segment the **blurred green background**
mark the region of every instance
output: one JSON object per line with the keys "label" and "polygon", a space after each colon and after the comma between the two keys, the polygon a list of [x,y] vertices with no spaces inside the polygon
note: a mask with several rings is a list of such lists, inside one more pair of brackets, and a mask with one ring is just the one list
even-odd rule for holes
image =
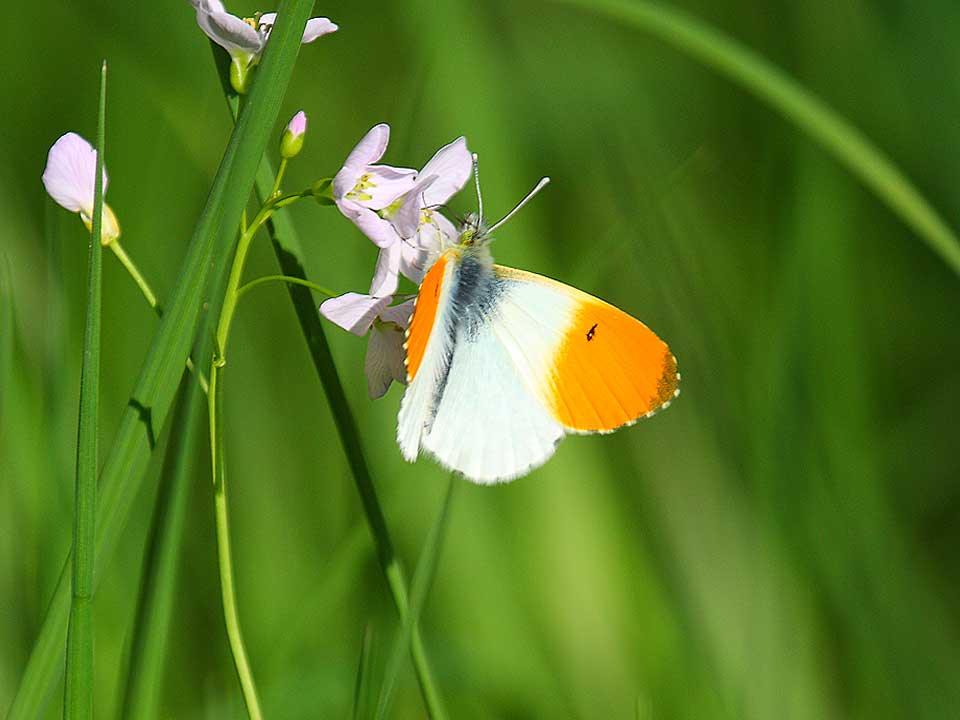
{"label": "blurred green background", "polygon": [[[547,466],[505,487],[459,486],[441,563],[421,624],[439,686],[453,718],[946,718],[960,715],[960,575],[955,555],[960,539],[960,280],[888,208],[791,123],[727,80],[651,35],[569,6],[538,2],[445,0],[316,6],[342,26],[338,33],[303,49],[281,118],[304,108],[311,122],[305,150],[288,171],[290,190],[334,173],[359,136],[380,120],[394,128],[386,162],[419,168],[440,145],[462,134],[480,155],[488,215],[500,216],[545,173],[554,183],[497,236],[496,260],[552,276],[603,297],[644,320],[672,346],[683,373],[682,396],[666,413],[609,437],[570,437]],[[83,225],[63,210],[48,210],[40,179],[48,147],[67,129],[94,138],[98,59],[110,61],[107,116],[109,199],[121,222],[124,244],[163,299],[167,298],[231,128],[208,48],[186,0],[141,3],[35,0],[2,25],[4,110],[0,115],[0,259],[13,277],[0,314],[0,712],[11,702],[70,540],[86,249]],[[247,295],[236,319],[226,397],[233,533],[241,619],[266,713],[271,718],[349,717],[363,629],[372,627],[378,663],[387,656],[397,622],[333,423],[286,293],[276,284]],[[960,148],[960,7],[955,2],[680,0],[674,2],[778,64],[859,127],[893,158],[950,223],[960,217],[956,159]],[[197,454],[161,701],[163,718],[240,718],[243,710],[221,620],[206,443]],[[440,503],[447,475],[428,461],[404,464],[393,439],[401,388],[371,403],[362,370],[365,341],[326,326],[399,555],[411,570]],[[97,717],[116,713],[157,474],[157,461],[96,596]],[[113,256],[104,255],[102,453],[109,445],[157,321]],[[367,291],[376,249],[335,211],[304,201],[290,211],[306,244],[310,278],[339,292]],[[424,716],[413,672],[403,669],[394,717]],[[254,244],[247,277],[277,272],[266,240]],[[475,208],[469,190],[452,204],[460,212]],[[237,14],[273,9],[229,1]],[[59,693],[48,715],[59,718]]]}

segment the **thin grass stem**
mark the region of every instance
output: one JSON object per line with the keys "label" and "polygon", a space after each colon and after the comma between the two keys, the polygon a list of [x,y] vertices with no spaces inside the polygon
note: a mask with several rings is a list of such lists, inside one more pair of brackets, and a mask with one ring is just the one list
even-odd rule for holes
{"label": "thin grass stem", "polygon": [[101,64],[98,112],[93,224],[89,242],[87,300],[80,388],[73,540],[72,598],[67,639],[66,666],[66,679],[64,691],[64,717],[68,720],[91,720],[93,715],[94,653],[94,636],[92,612],[95,555],[99,412],[101,297],[102,260],[103,166],[105,135],[106,61]]}

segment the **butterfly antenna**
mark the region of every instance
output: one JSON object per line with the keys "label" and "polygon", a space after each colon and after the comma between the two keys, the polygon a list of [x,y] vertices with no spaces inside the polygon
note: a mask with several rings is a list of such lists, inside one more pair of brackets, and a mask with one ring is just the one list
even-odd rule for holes
{"label": "butterfly antenna", "polygon": [[482,197],[479,178],[478,159],[477,153],[472,153],[473,169],[478,206],[478,213],[480,221],[483,222],[483,208]]}
{"label": "butterfly antenna", "polygon": [[505,216],[492,226],[487,229],[487,234],[491,233],[506,222],[528,202],[545,186],[550,182],[550,177],[543,177],[529,193]]}

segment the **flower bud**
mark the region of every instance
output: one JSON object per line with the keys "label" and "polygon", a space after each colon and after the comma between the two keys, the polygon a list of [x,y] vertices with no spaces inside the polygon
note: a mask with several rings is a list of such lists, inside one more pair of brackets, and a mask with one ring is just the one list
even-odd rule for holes
{"label": "flower bud", "polygon": [[302,110],[294,115],[283,132],[280,144],[280,156],[285,159],[290,159],[299,154],[303,146],[305,133],[307,128],[307,117]]}

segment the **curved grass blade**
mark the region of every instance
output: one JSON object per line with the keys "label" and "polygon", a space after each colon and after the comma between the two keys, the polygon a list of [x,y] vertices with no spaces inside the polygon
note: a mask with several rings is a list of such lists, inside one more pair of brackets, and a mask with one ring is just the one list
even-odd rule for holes
{"label": "curved grass blade", "polygon": [[[258,164],[270,135],[299,50],[302,32],[313,4],[311,0],[281,0],[278,19],[253,82],[250,97],[238,119],[207,200],[196,227],[169,306],[154,337],[101,473],[96,536],[97,555],[101,569],[124,525],[140,485],[152,448],[153,425],[162,426],[168,413],[187,358],[192,347],[212,265],[216,261],[220,275],[229,258],[235,227],[251,191]],[[61,673],[69,602],[69,576],[62,572],[8,717],[12,720],[38,717]],[[211,304],[220,304],[216,297],[209,297]]]}
{"label": "curved grass blade", "polygon": [[171,417],[169,437],[142,575],[127,677],[119,717],[151,720],[157,717],[163,677],[163,664],[173,608],[180,552],[184,535],[187,503],[192,488],[190,471],[200,435],[200,421],[204,416],[205,397],[200,387],[187,372],[182,380],[175,409]]}
{"label": "curved grass blade", "polygon": [[72,594],[66,652],[66,679],[64,693],[64,719],[69,720],[89,720],[93,717],[94,641],[92,613],[95,543],[99,415],[101,300],[102,260],[103,164],[105,137],[105,103],[107,64],[103,60],[100,74],[94,194],[94,211],[89,246],[86,315],[82,356],[78,425],[73,540]]}
{"label": "curved grass blade", "polygon": [[933,207],[893,162],[856,127],[786,73],[750,49],[686,12],[655,3],[616,0],[554,0],[613,18],[631,26],[648,31],[726,76],[778,111],[831,153],[834,157],[869,188],[956,273],[960,276],[960,240]]}
{"label": "curved grass blade", "polygon": [[387,717],[392,699],[393,693],[406,650],[409,646],[413,631],[418,625],[421,612],[435,575],[448,524],[449,511],[457,480],[455,475],[451,474],[439,512],[425,542],[413,577],[409,610],[393,645],[385,671],[376,714],[377,720],[383,720]]}

